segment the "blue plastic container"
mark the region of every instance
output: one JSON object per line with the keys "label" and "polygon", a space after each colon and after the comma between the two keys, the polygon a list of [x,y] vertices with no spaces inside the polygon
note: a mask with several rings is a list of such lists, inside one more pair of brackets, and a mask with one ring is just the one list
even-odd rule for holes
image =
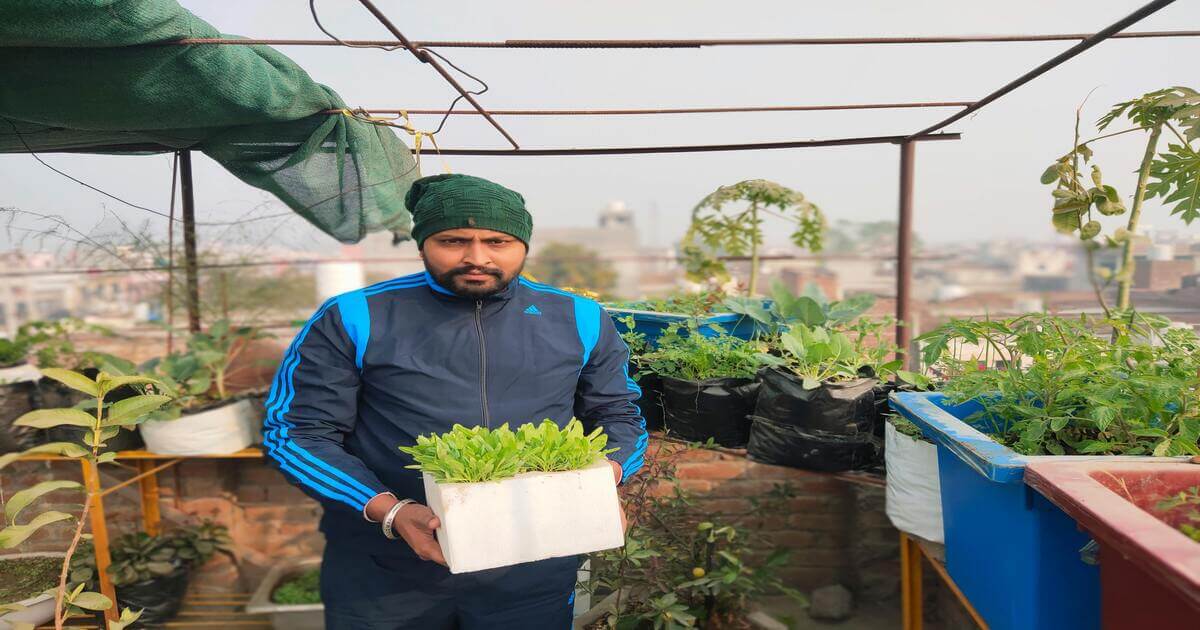
{"label": "blue plastic container", "polygon": [[[622,319],[632,316],[634,321],[634,331],[644,334],[647,342],[653,346],[669,325],[678,322],[686,322],[694,318],[688,315],[610,307],[604,307],[613,316],[618,332],[625,332],[629,330]],[[732,313],[721,313],[698,318],[700,322],[699,331],[702,335],[710,337],[720,334],[714,325],[719,326],[724,333],[743,339],[751,339],[758,329],[758,325],[751,317]]]}
{"label": "blue plastic container", "polygon": [[1079,551],[1090,538],[1077,528],[1075,521],[1023,482],[1025,465],[1032,461],[1058,459],[1095,459],[1090,457],[1023,456],[1002,445],[962,420],[981,408],[975,401],[956,406],[945,403],[943,394],[903,392],[891,394],[892,409],[916,424],[937,445],[946,551],[946,566],[950,575],[992,630],[1087,630],[1100,628],[1100,587],[1098,567],[1082,562]]}

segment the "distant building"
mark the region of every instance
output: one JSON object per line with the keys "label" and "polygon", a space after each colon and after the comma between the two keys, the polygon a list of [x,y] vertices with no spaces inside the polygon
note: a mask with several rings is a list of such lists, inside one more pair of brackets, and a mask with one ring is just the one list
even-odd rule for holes
{"label": "distant building", "polygon": [[641,275],[644,265],[640,259],[644,253],[641,249],[633,212],[621,201],[614,201],[599,212],[596,227],[539,228],[535,230],[530,255],[536,258],[539,247],[553,243],[575,245],[593,251],[602,259],[610,262],[617,274],[617,283],[613,290],[616,295],[625,298],[641,297]]}

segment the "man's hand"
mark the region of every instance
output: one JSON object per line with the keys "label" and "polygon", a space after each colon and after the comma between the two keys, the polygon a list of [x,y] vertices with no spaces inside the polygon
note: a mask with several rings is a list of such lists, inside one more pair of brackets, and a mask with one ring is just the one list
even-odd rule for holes
{"label": "man's hand", "polygon": [[402,507],[394,518],[392,527],[409,545],[419,558],[446,566],[447,564],[439,544],[433,534],[440,525],[440,521],[428,506],[411,503]]}
{"label": "man's hand", "polygon": [[[440,525],[440,521],[427,506],[410,502],[399,509],[393,520],[392,528],[413,550],[420,559],[447,565],[434,533]],[[398,501],[395,497],[389,494],[382,494],[373,498],[365,507],[364,514],[373,522],[380,522]]]}
{"label": "man's hand", "polygon": [[613,469],[614,475],[614,483],[619,485],[622,479],[623,475],[623,470],[620,464],[613,460],[607,460],[610,465]]}

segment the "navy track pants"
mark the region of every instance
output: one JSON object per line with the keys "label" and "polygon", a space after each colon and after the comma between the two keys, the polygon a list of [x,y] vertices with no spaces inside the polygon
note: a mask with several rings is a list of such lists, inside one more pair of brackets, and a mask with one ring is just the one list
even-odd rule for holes
{"label": "navy track pants", "polygon": [[322,566],[320,587],[327,630],[568,630],[571,626],[576,574],[581,558],[574,556],[456,575],[441,565],[415,558],[373,556],[355,549],[331,544],[325,550]]}

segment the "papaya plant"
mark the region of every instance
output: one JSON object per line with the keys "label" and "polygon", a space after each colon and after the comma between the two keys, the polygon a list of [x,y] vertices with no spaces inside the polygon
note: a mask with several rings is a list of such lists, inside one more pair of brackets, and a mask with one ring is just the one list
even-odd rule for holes
{"label": "papaya plant", "polygon": [[[1072,150],[1051,164],[1041,176],[1042,184],[1054,185],[1053,226],[1062,233],[1077,233],[1087,249],[1090,267],[1094,251],[1104,246],[1122,248],[1120,265],[1115,271],[1090,269],[1098,298],[1107,314],[1111,312],[1103,297],[1103,288],[1115,280],[1118,288],[1116,309],[1128,310],[1134,269],[1133,247],[1145,201],[1161,196],[1164,204],[1174,204],[1169,214],[1178,215],[1188,226],[1200,216],[1200,153],[1194,143],[1200,139],[1200,93],[1188,87],[1172,87],[1151,92],[1132,100],[1117,104],[1096,123],[1100,131],[1105,131],[1117,120],[1125,118],[1134,125],[1130,128],[1098,136],[1081,142],[1079,138],[1079,114],[1077,110],[1075,137]],[[1099,166],[1092,163],[1087,182],[1083,170],[1093,159],[1091,144],[1100,140],[1132,132],[1145,132],[1147,140],[1139,166],[1136,186],[1128,209],[1116,188],[1105,183]],[[1126,224],[1104,237],[1099,216],[1119,216],[1128,213]],[[1169,143],[1166,151],[1158,152],[1158,145],[1164,130],[1179,143]],[[1105,281],[1103,287],[1096,276]]]}
{"label": "papaya plant", "polygon": [[[16,425],[42,429],[66,425],[83,427],[88,430],[82,443],[55,442],[0,456],[0,469],[26,454],[51,453],[84,460],[95,466],[111,463],[117,454],[112,452],[100,453],[101,448],[121,430],[130,430],[154,411],[171,400],[169,396],[158,394],[143,394],[112,403],[106,402],[105,397],[115,389],[130,385],[161,385],[155,378],[139,375],[114,376],[102,371],[93,379],[81,373],[58,368],[44,368],[42,375],[93,397],[87,411],[80,408],[38,409],[25,414],[12,423]],[[43,527],[57,522],[75,521],[74,533],[63,561],[59,584],[56,590],[55,628],[61,630],[68,618],[110,609],[115,604],[104,594],[85,590],[85,583],[72,584],[68,582],[72,558],[84,536],[84,529],[90,507],[100,497],[77,482],[65,480],[48,480],[15,493],[4,504],[5,517],[9,525],[0,531],[0,548],[11,548],[20,544]],[[26,520],[20,519],[26,508],[45,495],[59,490],[84,490],[84,503],[78,515],[54,510],[43,512]],[[119,630],[137,619],[138,613],[125,610],[119,620],[109,621],[109,630]]]}
{"label": "papaya plant", "polygon": [[[751,261],[748,295],[756,294],[759,275],[759,252],[763,243],[762,214],[772,214],[797,225],[789,237],[795,245],[813,252],[821,251],[826,220],[822,211],[801,193],[771,181],[756,179],[720,187],[700,201],[693,210],[691,223],[683,239],[682,258],[690,278],[702,282],[711,277],[728,277],[727,269],[717,256],[721,252],[735,256],[750,255]],[[729,209],[736,203],[740,209]]]}

